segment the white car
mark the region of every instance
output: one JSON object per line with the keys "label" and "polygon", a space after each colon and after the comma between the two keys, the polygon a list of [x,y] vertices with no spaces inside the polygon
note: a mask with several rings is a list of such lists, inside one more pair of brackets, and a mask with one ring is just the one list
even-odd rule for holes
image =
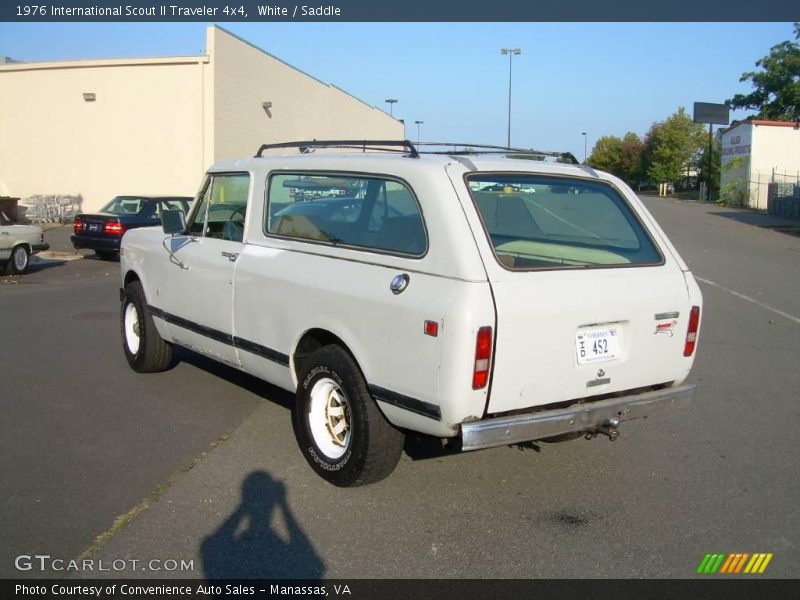
{"label": "white car", "polygon": [[28,268],[30,256],[35,253],[49,249],[49,244],[45,243],[42,229],[38,226],[14,224],[4,213],[0,211],[0,265],[8,275],[22,274]]}
{"label": "white car", "polygon": [[[162,229],[136,229],[123,236],[121,263],[121,323],[125,356],[134,370],[147,373],[170,368],[172,344],[182,345],[296,393],[293,423],[300,450],[316,473],[340,487],[379,481],[396,467],[407,431],[445,438],[467,450],[532,441],[604,434],[616,440],[620,423],[690,402],[695,387],[684,383],[695,357],[702,295],[689,269],[637,196],[620,179],[581,165],[510,159],[503,155],[483,154],[472,144],[469,152],[422,153],[409,142],[395,142],[397,152],[386,152],[389,142],[300,142],[261,147],[256,157],[217,164],[210,169],[187,220],[178,213],[164,212]],[[273,148],[300,147],[298,155],[269,155]],[[300,180],[305,188],[338,193],[298,194]],[[329,151],[331,146],[358,147],[365,152]]]}

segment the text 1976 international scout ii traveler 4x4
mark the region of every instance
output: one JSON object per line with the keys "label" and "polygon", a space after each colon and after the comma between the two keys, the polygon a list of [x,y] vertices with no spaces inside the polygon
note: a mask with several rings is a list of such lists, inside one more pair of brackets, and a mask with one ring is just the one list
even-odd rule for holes
{"label": "text 1976 international scout ii traveler 4x4", "polygon": [[[408,430],[448,439],[465,450],[602,433],[615,440],[619,423],[689,402],[695,386],[683,384],[694,361],[702,295],[688,268],[636,195],[620,179],[584,166],[562,162],[572,155],[524,152],[560,158],[560,162],[514,159],[510,149],[482,152],[476,147],[422,153],[411,142],[317,141],[266,145],[252,158],[213,165],[187,218],[180,212],[164,211],[162,228],[142,228],[125,233],[121,246],[121,325],[124,352],[133,370],[157,372],[170,368],[173,343],[189,348],[296,393],[293,421],[299,447],[314,471],[335,485],[348,486],[378,481],[394,471]],[[297,155],[270,155],[276,148],[301,148]]]}

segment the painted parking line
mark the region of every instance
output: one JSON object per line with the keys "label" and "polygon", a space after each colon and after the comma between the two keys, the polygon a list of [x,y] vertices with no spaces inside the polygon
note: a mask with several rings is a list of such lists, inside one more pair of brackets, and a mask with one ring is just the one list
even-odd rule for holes
{"label": "painted parking line", "polygon": [[706,284],[716,287],[737,297],[757,305],[767,310],[794,322],[800,325],[800,318],[797,317],[768,305],[760,301],[739,292],[732,290],[714,282],[695,275],[695,279]]}

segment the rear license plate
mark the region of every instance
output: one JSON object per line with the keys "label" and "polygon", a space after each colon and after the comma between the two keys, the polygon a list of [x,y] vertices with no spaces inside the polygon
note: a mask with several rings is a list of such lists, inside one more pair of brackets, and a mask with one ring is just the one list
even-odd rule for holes
{"label": "rear license plate", "polygon": [[596,328],[581,330],[576,333],[576,352],[578,364],[586,364],[613,360],[619,358],[620,352],[621,333],[619,327],[612,326],[608,327]]}
{"label": "rear license plate", "polygon": [[91,231],[99,231],[100,227],[100,225],[96,223],[92,223],[88,224],[88,230]]}

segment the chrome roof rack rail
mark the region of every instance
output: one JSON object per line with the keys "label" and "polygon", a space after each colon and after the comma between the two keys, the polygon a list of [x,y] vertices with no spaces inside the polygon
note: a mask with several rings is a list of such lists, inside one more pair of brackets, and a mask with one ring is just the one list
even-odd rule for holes
{"label": "chrome roof rack rail", "polygon": [[[419,152],[423,154],[462,155],[495,154],[519,158],[529,158],[537,160],[543,160],[547,157],[555,158],[560,162],[571,164],[580,164],[578,160],[569,152],[546,151],[531,149],[482,144],[471,144],[447,142],[418,142],[416,146]],[[441,147],[452,147],[452,151],[448,149],[436,150],[423,150],[419,148],[428,146]]]}
{"label": "chrome roof rack rail", "polygon": [[361,149],[364,153],[368,150],[395,152],[406,152],[409,158],[419,158],[419,153],[414,145],[408,140],[311,140],[309,141],[297,141],[266,144],[262,144],[254,157],[260,158],[265,150],[284,148],[297,148],[300,153],[309,153],[318,148],[336,148]]}

